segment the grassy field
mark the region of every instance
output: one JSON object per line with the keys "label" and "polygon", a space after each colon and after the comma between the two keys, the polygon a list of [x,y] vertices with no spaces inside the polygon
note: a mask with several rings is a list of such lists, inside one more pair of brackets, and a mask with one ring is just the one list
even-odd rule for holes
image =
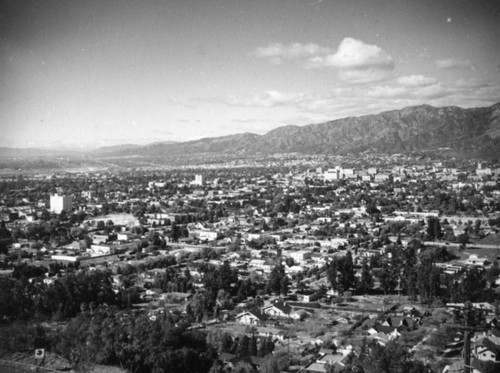
{"label": "grassy field", "polygon": [[479,241],[478,242],[479,244],[496,245],[500,246],[500,234],[491,234],[487,236]]}

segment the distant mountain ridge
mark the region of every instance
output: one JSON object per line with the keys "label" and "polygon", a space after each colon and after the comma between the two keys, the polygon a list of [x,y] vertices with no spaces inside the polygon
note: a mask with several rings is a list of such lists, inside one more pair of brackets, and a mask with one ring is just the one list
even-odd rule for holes
{"label": "distant mountain ridge", "polygon": [[168,144],[158,143],[110,152],[107,156],[138,156],[167,158],[179,155],[200,154],[220,154],[237,155],[289,153],[320,154],[343,154],[370,151],[385,153],[395,153],[434,150],[448,148],[458,153],[481,156],[500,155],[500,103],[487,107],[466,109],[453,106],[436,108],[429,105],[421,105],[364,116],[344,118],[317,124],[302,126],[285,126],[277,128],[263,135],[246,133]]}
{"label": "distant mountain ridge", "polygon": [[53,149],[27,148],[18,148],[0,147],[0,158],[27,158],[50,157],[59,157],[78,156],[82,156],[83,152],[77,150],[73,151],[69,150]]}
{"label": "distant mountain ridge", "polygon": [[[500,102],[491,106],[478,108],[442,107],[422,105],[357,117],[348,117],[322,123],[299,126],[290,125],[277,128],[263,135],[244,133],[218,137],[214,137],[184,142],[158,142],[146,145],[127,144],[101,148],[85,153],[90,159],[121,157],[135,157],[153,159],[168,162],[183,157],[195,156],[200,157],[243,157],[259,154],[263,156],[280,153],[324,154],[339,154],[358,153],[367,151],[388,154],[427,151],[439,151],[444,149],[457,155],[487,158],[500,157]],[[61,153],[35,149],[22,149],[0,148],[0,157],[55,155]]]}

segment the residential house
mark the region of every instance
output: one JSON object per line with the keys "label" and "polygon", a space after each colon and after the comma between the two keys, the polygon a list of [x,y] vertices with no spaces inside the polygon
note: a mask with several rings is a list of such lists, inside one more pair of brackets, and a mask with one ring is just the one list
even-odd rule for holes
{"label": "residential house", "polygon": [[285,303],[281,302],[276,302],[274,303],[269,305],[262,308],[262,313],[269,316],[274,316],[279,317],[288,318],[291,316],[292,308],[286,305]]}
{"label": "residential house", "polygon": [[474,345],[474,350],[473,352],[475,357],[480,360],[485,361],[500,362],[500,345],[496,343],[489,338],[485,337],[478,340]]}
{"label": "residential house", "polygon": [[250,325],[257,325],[267,320],[267,315],[265,315],[258,311],[245,311],[235,316],[235,321],[243,324]]}
{"label": "residential house", "polygon": [[466,264],[468,265],[477,266],[481,266],[481,267],[488,263],[488,259],[485,257],[479,257],[475,254],[471,254],[467,260],[466,259]]}

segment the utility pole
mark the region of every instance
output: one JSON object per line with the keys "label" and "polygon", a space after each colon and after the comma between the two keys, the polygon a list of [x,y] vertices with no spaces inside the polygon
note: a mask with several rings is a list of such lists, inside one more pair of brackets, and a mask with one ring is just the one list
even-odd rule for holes
{"label": "utility pole", "polygon": [[475,331],[485,330],[484,328],[477,326],[469,325],[469,321],[474,311],[471,307],[471,303],[467,302],[463,310],[462,309],[464,320],[464,325],[450,325],[453,329],[463,330],[464,336],[464,348],[463,353],[464,373],[470,373],[473,371],[473,367],[471,365],[471,339]]}
{"label": "utility pole", "polygon": [[472,331],[468,330],[465,330],[464,333],[464,373],[468,373],[472,372],[470,364],[471,360],[471,345],[470,347],[471,341],[471,337]]}

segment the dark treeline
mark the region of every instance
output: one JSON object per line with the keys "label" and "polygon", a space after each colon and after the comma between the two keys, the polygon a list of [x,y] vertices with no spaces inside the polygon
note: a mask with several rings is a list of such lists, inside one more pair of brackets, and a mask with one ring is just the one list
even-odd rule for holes
{"label": "dark treeline", "polygon": [[[83,307],[95,307],[100,304],[117,305],[124,305],[123,301],[126,297],[126,289],[117,293],[112,290],[112,280],[110,271],[78,271],[68,272],[62,277],[55,278],[51,284],[46,284],[43,280],[45,279],[43,267],[29,266],[22,264],[25,269],[15,269],[13,277],[0,277],[0,317],[3,322],[15,320],[44,319],[64,320],[76,316]],[[37,272],[42,275],[33,277]]]}

